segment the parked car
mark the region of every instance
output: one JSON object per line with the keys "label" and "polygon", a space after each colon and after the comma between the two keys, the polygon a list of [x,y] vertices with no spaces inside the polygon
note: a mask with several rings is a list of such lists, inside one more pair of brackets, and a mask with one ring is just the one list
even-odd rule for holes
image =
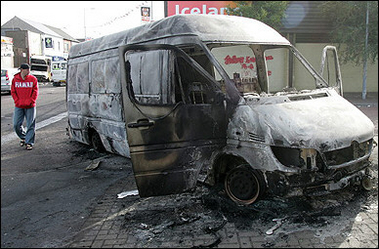
{"label": "parked car", "polygon": [[57,86],[66,85],[66,77],[67,65],[67,61],[53,61],[52,64],[51,80],[53,81],[53,86]]}
{"label": "parked car", "polygon": [[1,92],[5,92],[9,94],[10,94],[11,90],[11,86],[14,75],[19,71],[17,68],[2,68],[1,71]]}

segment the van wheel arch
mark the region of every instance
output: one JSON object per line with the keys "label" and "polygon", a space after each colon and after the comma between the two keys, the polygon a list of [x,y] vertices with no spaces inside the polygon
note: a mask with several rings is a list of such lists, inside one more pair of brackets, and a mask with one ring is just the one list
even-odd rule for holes
{"label": "van wheel arch", "polygon": [[89,128],[88,131],[89,140],[90,144],[96,151],[101,153],[106,151],[99,134],[98,133],[94,128]]}
{"label": "van wheel arch", "polygon": [[223,185],[225,191],[229,198],[238,204],[249,205],[257,201],[263,197],[268,187],[262,172],[257,169],[255,169],[242,158],[237,156],[229,155],[222,155],[215,160],[213,171],[214,183],[219,186]]}

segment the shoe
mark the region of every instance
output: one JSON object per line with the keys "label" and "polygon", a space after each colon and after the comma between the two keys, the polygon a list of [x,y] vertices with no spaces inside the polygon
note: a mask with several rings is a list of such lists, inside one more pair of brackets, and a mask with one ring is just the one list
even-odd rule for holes
{"label": "shoe", "polygon": [[25,144],[25,140],[21,140],[20,143],[20,147],[23,147]]}
{"label": "shoe", "polygon": [[27,150],[32,150],[33,146],[31,144],[27,144],[26,147]]}

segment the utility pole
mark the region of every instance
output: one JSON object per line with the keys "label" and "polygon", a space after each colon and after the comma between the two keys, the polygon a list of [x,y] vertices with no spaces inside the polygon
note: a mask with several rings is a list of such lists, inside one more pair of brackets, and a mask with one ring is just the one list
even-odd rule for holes
{"label": "utility pole", "polygon": [[151,6],[150,13],[150,22],[154,21],[153,20],[153,1],[151,1],[150,8]]}
{"label": "utility pole", "polygon": [[85,12],[86,14],[85,7],[84,10],[84,41],[86,41],[86,17]]}
{"label": "utility pole", "polygon": [[368,47],[368,36],[369,18],[369,1],[367,1],[366,21],[366,28],[365,41],[364,60],[363,79],[362,95],[362,99],[366,99],[367,92],[366,88],[367,74],[367,65]]}
{"label": "utility pole", "polygon": [[[84,36],[85,42],[87,40],[86,29],[86,8],[84,8]],[[87,8],[90,10],[95,10],[95,8]]]}

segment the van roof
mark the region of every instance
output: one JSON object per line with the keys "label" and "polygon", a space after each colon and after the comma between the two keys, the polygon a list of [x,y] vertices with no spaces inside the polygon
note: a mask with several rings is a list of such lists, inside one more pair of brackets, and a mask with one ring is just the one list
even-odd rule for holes
{"label": "van roof", "polygon": [[160,20],[127,30],[105,36],[89,41],[77,44],[70,49],[69,58],[80,56],[118,47],[127,44],[136,44],[164,38],[176,37],[175,44],[181,44],[179,37],[183,37],[182,43],[185,43],[185,37],[192,36],[196,36],[202,41],[206,43],[213,42],[240,42],[269,44],[290,45],[289,41],[282,36],[275,30],[269,26],[257,20],[243,17],[222,15],[174,15]]}

